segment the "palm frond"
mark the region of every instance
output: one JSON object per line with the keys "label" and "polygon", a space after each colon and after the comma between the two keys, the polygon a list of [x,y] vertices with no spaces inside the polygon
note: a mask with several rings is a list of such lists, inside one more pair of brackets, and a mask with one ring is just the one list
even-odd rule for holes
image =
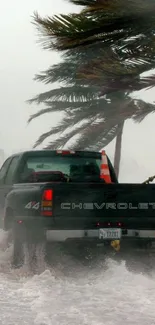
{"label": "palm frond", "polygon": [[42,135],[38,140],[35,145],[35,147],[39,145],[44,142],[47,137],[51,137],[56,135],[57,137],[52,140],[46,147],[47,148],[62,147],[66,145],[66,143],[76,135],[81,135],[77,143],[75,143],[76,148],[84,148],[91,144],[92,146],[102,142],[106,145],[108,144],[108,141],[112,140],[116,133],[111,130],[116,131],[116,127],[120,122],[120,120],[125,120],[133,115],[135,111],[135,102],[133,99],[124,97],[124,101],[120,101],[113,98],[111,105],[103,98],[101,103],[100,100],[94,102],[94,107],[91,102],[83,103],[83,108],[77,110],[77,108],[71,109],[66,116],[60,123],[58,126],[53,128],[48,132]]}
{"label": "palm frond", "polygon": [[[63,133],[66,132],[68,135],[68,132],[70,137],[72,134],[76,134],[77,130],[81,130],[80,131],[83,129],[84,125],[89,125],[90,121],[88,119],[84,120],[82,126],[78,124],[80,123],[75,124],[74,117],[73,115],[72,117],[68,115],[57,125],[59,126],[54,127],[48,132],[47,132],[40,136],[38,140],[36,142],[34,146],[34,148],[43,143],[43,141],[49,137],[49,136],[58,135],[60,140],[61,138],[63,142],[66,142],[66,138],[65,138]],[[53,140],[54,146],[55,144],[55,140]],[[71,128],[73,128],[75,129],[70,131]],[[95,119],[94,116],[93,119]]]}
{"label": "palm frond", "polygon": [[[129,25],[129,19],[130,21],[130,25],[135,25],[135,18],[128,18],[126,24],[124,20],[118,24],[118,21],[113,19],[112,23],[110,23],[109,18],[105,16],[105,22],[102,21],[102,26],[100,21],[91,19],[83,14],[78,15],[66,15],[54,16],[54,18],[47,17],[43,19],[36,13],[34,13],[34,23],[38,28],[41,37],[40,39],[45,49],[51,49],[64,50],[86,44],[91,41],[91,43],[100,39],[101,40],[106,41],[108,32],[108,40],[109,42],[110,33],[114,33],[117,34],[117,38],[122,37],[122,30],[126,30]],[[123,37],[127,38],[127,33],[123,33]]]}
{"label": "palm frond", "polygon": [[97,112],[101,110],[101,105],[105,105],[106,101],[105,99],[101,101],[101,102],[97,100],[89,101],[82,101],[84,102],[79,101],[75,102],[71,101],[48,101],[44,102],[45,106],[47,106],[48,107],[40,110],[36,113],[31,115],[28,121],[28,123],[29,123],[36,118],[43,115],[48,113],[61,112],[65,112],[71,115],[72,114],[74,114],[75,122],[77,118],[77,120],[81,121],[79,120],[81,119],[88,115],[88,109],[89,111],[89,116],[92,114],[90,113],[94,114],[94,106]]}
{"label": "palm frond", "polygon": [[[48,17],[43,19],[36,13],[34,13],[33,21],[41,33],[41,40],[45,48],[61,50],[64,50],[95,42],[99,40],[106,42],[113,38],[124,40],[128,37],[136,36],[137,34],[142,33],[145,35],[146,31],[152,29],[152,25],[154,22],[154,17],[153,13],[154,7],[153,0],[147,4],[142,0],[137,1],[129,0],[126,1],[125,5],[121,1],[116,1],[103,1],[103,3],[96,2],[96,7],[94,4],[94,10],[87,8],[85,12],[81,12],[80,14],[56,15],[52,18]],[[151,14],[148,20],[149,12]],[[95,15],[96,8],[98,9]]]}
{"label": "palm frond", "polygon": [[80,86],[75,88],[74,86],[71,86],[67,87],[61,87],[57,89],[55,89],[42,93],[31,99],[27,101],[30,105],[31,104],[35,102],[38,104],[42,103],[45,101],[50,100],[54,100],[75,101],[79,101],[79,100],[83,101],[86,99],[97,98],[99,95],[99,89],[96,87],[80,87]]}
{"label": "palm frond", "polygon": [[80,138],[76,144],[75,142],[74,148],[79,149],[99,150],[104,147],[116,137],[117,133],[117,126],[114,121],[110,124],[110,122],[105,120],[106,121],[102,121],[102,119],[100,122],[94,123],[89,124],[89,127],[85,128],[82,133]]}
{"label": "palm frond", "polygon": [[[58,148],[66,146],[67,142],[75,136],[75,135],[80,134],[81,134],[82,131],[83,133],[83,129],[88,126],[90,122],[89,120],[85,120],[83,124],[80,127],[79,123],[72,125],[72,127],[74,126],[73,130],[71,130],[67,132],[67,130],[63,130],[65,131],[65,135],[63,134],[59,135],[57,139],[54,140],[49,142],[49,143],[45,148],[45,149],[49,149]],[[51,130],[51,137],[53,134],[53,130]]]}
{"label": "palm frond", "polygon": [[95,0],[69,0],[69,2],[75,5],[84,6],[91,6],[95,4],[96,3],[98,2]]}
{"label": "palm frond", "polygon": [[45,108],[40,110],[36,113],[31,115],[28,120],[28,124],[29,123],[36,118],[41,116],[45,114],[53,112],[51,106],[50,108],[46,108],[45,110]]}
{"label": "palm frond", "polygon": [[147,103],[141,100],[138,100],[137,103],[136,108],[138,109],[136,109],[134,114],[133,119],[136,123],[140,123],[151,113],[155,113],[155,103],[153,104]]}
{"label": "palm frond", "polygon": [[[107,127],[106,128],[107,122],[102,121],[98,122],[96,122],[96,124],[94,119],[90,121],[88,121],[85,125],[78,128],[76,128],[66,135],[60,137],[55,140],[52,141],[44,148],[47,149],[62,148],[67,146],[68,149],[83,150],[87,149],[92,150],[99,150],[104,147],[116,137],[118,132],[118,125],[113,125],[113,123]],[[78,141],[76,141],[70,145],[67,145],[68,141],[74,138],[75,135],[79,135]]]}
{"label": "palm frond", "polygon": [[[155,74],[151,76],[147,77],[139,77],[142,72],[148,71],[150,62],[145,60],[140,59],[135,61],[127,62],[118,62],[120,61],[105,58],[105,60],[101,59],[99,60],[93,61],[86,66],[81,68],[81,72],[80,70],[77,75],[80,80],[87,80],[89,85],[96,85],[96,87],[100,87],[102,95],[118,91],[121,89],[125,91],[136,91],[140,90],[144,88],[150,88],[154,87],[155,83]],[[151,61],[155,63],[155,59]]]}
{"label": "palm frond", "polygon": [[125,8],[123,6],[124,2],[123,4],[122,1],[117,1],[113,0],[109,1],[101,0],[68,0],[69,2],[75,4],[73,5],[78,5],[86,7],[98,7],[98,5],[102,5],[102,8],[106,10],[110,9],[110,7],[113,11],[113,8],[118,8],[121,10],[125,9],[126,7],[127,12],[129,10],[133,12],[135,10],[139,12],[145,12],[148,10],[149,12],[155,9],[155,7],[154,0],[150,0],[146,2],[147,1],[141,0],[137,0],[136,2],[133,0],[127,0],[125,4]]}
{"label": "palm frond", "polygon": [[38,81],[43,82],[46,84],[48,84],[56,82],[63,82],[67,84],[72,84],[73,82],[73,80],[75,84],[76,76],[77,65],[73,62],[64,62],[60,63],[51,67],[45,71],[40,73],[35,76],[35,80]]}
{"label": "palm frond", "polygon": [[72,119],[67,116],[67,117],[64,118],[63,121],[60,122],[57,126],[52,128],[52,129],[47,132],[43,133],[38,139],[35,144],[34,147],[35,148],[44,142],[44,140],[46,140],[49,136],[58,134],[58,135],[62,133],[68,128],[69,128],[73,121],[73,117]]}
{"label": "palm frond", "polygon": [[155,86],[155,75],[144,77],[141,74],[149,69],[153,69],[155,64],[155,39],[154,35],[155,25],[155,5],[154,0],[145,1],[143,0],[126,0],[125,4],[122,0],[113,0],[109,1],[101,0],[69,0],[73,3],[84,7],[80,14],[58,15],[51,17],[42,18],[36,13],[34,14],[33,21],[40,33],[40,39],[45,49],[63,51],[63,62],[53,66],[40,74],[36,75],[35,79],[50,85],[54,82],[61,82],[64,86],[57,89],[50,90],[38,95],[30,100],[29,103],[45,104],[45,108],[30,116],[29,122],[44,114],[57,111],[66,113],[64,119],[55,127],[41,135],[36,142],[35,147],[43,143],[48,138],[50,141],[46,148],[63,147],[68,145],[68,140],[74,140],[77,135],[79,140],[74,141],[73,147],[83,149],[89,148],[98,150],[105,146],[116,137],[119,131],[119,124],[129,118],[133,118],[137,122],[141,122],[147,115],[155,110],[154,105],[147,104],[142,101],[136,101],[128,96],[131,91],[139,90]]}

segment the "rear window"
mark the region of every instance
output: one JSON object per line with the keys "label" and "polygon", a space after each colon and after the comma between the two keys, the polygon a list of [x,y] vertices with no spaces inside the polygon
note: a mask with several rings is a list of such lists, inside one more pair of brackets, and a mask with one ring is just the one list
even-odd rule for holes
{"label": "rear window", "polygon": [[90,181],[94,179],[99,180],[100,180],[100,171],[101,159],[96,157],[79,157],[75,155],[72,155],[68,156],[39,156],[27,157],[27,159],[25,163],[24,169],[22,172],[22,178],[26,180],[26,175],[30,175],[31,173],[42,172],[61,172],[72,180],[84,180],[85,178]]}
{"label": "rear window", "polygon": [[71,175],[77,173],[83,173],[87,168],[87,171],[90,167],[90,170],[100,174],[100,166],[101,160],[99,159],[71,156],[72,157],[60,156],[56,156],[54,157],[36,157],[28,158],[26,165],[27,169],[33,169],[34,172],[49,171],[59,171],[69,176],[73,176]]}

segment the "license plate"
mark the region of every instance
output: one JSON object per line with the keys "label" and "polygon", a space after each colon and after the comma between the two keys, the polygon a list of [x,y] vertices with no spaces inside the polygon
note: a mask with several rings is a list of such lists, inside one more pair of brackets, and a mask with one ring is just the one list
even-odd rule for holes
{"label": "license plate", "polygon": [[122,234],[121,230],[120,228],[116,229],[118,228],[109,228],[111,229],[107,228],[109,229],[105,228],[101,228],[103,229],[99,229],[99,239],[109,239],[113,240],[116,239],[120,239]]}

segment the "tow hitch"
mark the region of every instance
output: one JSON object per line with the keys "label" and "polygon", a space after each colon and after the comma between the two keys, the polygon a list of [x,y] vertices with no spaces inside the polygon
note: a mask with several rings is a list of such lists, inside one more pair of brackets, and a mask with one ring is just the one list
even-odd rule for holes
{"label": "tow hitch", "polygon": [[111,241],[111,245],[114,250],[118,252],[119,250],[120,252],[120,240],[113,240],[115,241]]}

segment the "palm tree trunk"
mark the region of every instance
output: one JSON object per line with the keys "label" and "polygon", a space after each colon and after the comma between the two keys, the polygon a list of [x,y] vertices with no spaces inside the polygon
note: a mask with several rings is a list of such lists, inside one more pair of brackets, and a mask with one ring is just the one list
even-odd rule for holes
{"label": "palm tree trunk", "polygon": [[122,141],[123,129],[125,121],[123,120],[119,125],[119,133],[117,134],[116,141],[115,150],[114,163],[114,167],[116,175],[117,179],[118,178],[120,169],[121,153]]}

